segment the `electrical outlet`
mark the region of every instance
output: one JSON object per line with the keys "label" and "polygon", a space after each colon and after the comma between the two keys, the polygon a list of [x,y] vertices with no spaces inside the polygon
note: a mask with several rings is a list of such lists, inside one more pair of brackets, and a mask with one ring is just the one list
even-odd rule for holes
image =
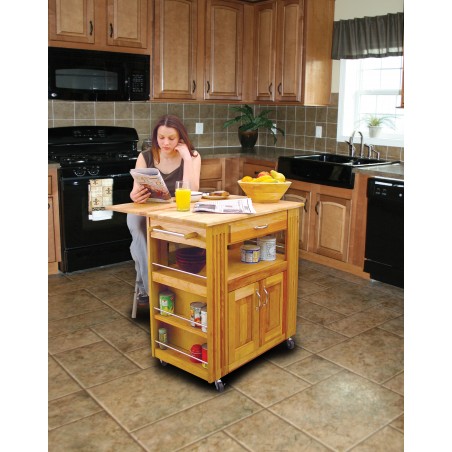
{"label": "electrical outlet", "polygon": [[322,136],[322,126],[316,126],[315,137],[317,138],[321,138]]}
{"label": "electrical outlet", "polygon": [[195,134],[203,134],[203,123],[196,123]]}

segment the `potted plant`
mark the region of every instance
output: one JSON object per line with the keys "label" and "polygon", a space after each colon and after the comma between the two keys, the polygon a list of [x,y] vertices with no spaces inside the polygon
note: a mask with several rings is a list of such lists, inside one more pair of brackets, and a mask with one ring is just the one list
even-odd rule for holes
{"label": "potted plant", "polygon": [[384,125],[394,128],[393,120],[391,119],[394,117],[387,115],[378,115],[368,114],[363,120],[366,124],[369,129],[369,137],[375,137],[379,135]]}
{"label": "potted plant", "polygon": [[274,110],[262,110],[255,116],[253,110],[249,105],[245,104],[246,105],[234,106],[231,109],[241,114],[227,121],[223,124],[223,128],[226,128],[236,123],[241,123],[238,129],[239,140],[243,149],[249,151],[253,149],[258,139],[258,129],[265,129],[269,130],[273,137],[276,144],[277,138],[276,133],[279,132],[284,136],[285,135],[284,130],[275,126],[272,120],[268,118],[268,114]]}

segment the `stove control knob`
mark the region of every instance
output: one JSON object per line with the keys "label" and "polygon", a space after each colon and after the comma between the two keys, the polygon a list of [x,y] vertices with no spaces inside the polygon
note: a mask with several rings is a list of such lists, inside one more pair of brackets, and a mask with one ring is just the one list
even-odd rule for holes
{"label": "stove control knob", "polygon": [[94,176],[98,175],[100,170],[100,167],[98,166],[93,166],[88,168],[88,174]]}
{"label": "stove control knob", "polygon": [[86,169],[84,168],[77,168],[73,170],[73,171],[75,175],[81,177],[79,176],[84,176],[86,172]]}

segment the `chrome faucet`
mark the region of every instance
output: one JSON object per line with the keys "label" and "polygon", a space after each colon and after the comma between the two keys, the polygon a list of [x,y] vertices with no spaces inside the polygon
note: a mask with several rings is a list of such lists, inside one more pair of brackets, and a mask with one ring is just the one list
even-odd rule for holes
{"label": "chrome faucet", "polygon": [[344,141],[348,144],[349,150],[349,156],[354,157],[355,155],[355,148],[352,142],[346,140]]}
{"label": "chrome faucet", "polygon": [[[350,142],[349,145],[351,145],[354,151],[353,141],[355,134],[355,133],[359,133],[361,137],[360,146],[360,153],[359,157],[361,157],[362,159],[364,152],[364,148],[363,133],[358,130],[354,130],[350,138]],[[353,154],[352,156],[354,156]]]}
{"label": "chrome faucet", "polygon": [[372,158],[372,153],[376,153],[375,154],[378,161],[380,158],[380,152],[379,152],[375,150],[375,146],[371,144],[370,145],[366,144],[365,145],[368,149],[368,158]]}

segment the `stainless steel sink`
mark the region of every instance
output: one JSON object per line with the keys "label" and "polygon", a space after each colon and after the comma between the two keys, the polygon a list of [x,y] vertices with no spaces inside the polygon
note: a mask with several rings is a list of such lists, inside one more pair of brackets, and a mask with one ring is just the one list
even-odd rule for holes
{"label": "stainless steel sink", "polygon": [[354,184],[354,174],[353,169],[359,167],[369,167],[387,165],[398,163],[400,161],[394,161],[384,160],[362,157],[356,157],[334,154],[319,154],[310,155],[282,156],[278,158],[278,171],[283,173],[287,179],[301,180],[321,184],[349,188],[353,188]]}

